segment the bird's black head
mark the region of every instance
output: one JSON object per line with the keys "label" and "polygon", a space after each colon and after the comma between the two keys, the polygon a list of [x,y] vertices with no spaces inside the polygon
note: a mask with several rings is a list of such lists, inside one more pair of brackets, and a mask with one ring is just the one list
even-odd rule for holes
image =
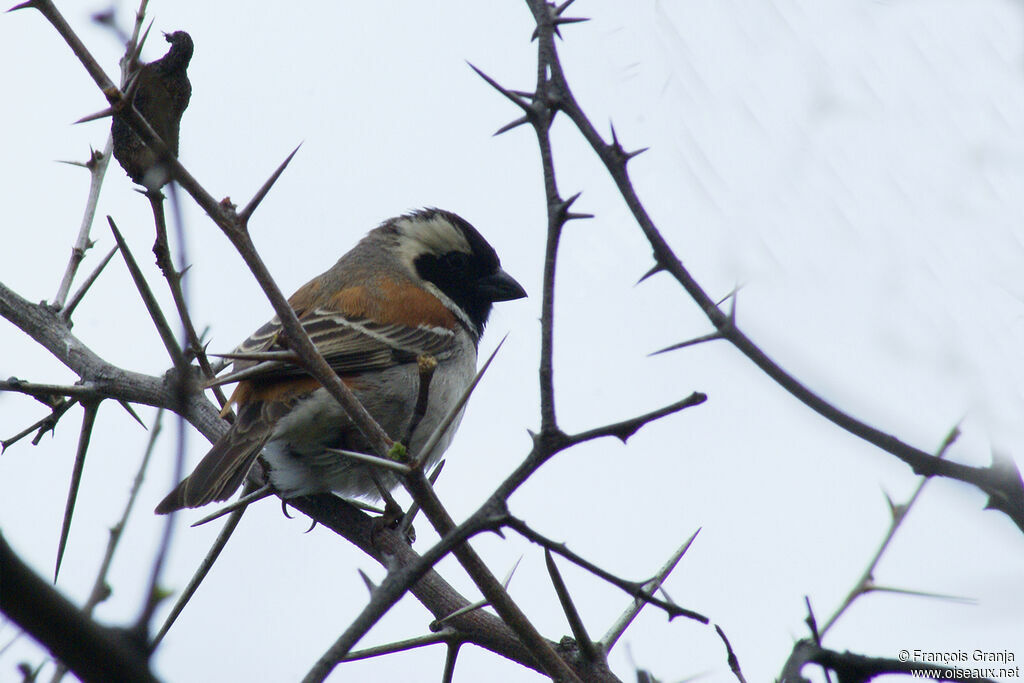
{"label": "bird's black head", "polygon": [[526,296],[526,292],[514,279],[502,270],[495,250],[472,225],[454,213],[437,209],[424,209],[403,216],[391,222],[397,229],[399,236],[399,254],[417,276],[434,287],[464,313],[477,339],[481,335],[494,302],[518,299]]}

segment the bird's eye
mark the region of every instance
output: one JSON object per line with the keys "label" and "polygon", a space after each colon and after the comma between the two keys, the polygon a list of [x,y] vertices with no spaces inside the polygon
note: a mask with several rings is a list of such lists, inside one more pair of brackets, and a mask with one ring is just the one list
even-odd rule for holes
{"label": "bird's eye", "polygon": [[447,267],[456,272],[466,271],[470,266],[470,256],[462,252],[450,252],[443,257],[441,261],[445,262]]}

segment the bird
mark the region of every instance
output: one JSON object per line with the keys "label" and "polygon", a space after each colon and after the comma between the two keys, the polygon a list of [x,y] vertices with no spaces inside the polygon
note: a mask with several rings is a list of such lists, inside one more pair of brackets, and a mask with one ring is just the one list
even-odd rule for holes
{"label": "bird", "polygon": [[[133,94],[131,103],[165,144],[172,155],[178,156],[181,118],[190,101],[192,90],[187,71],[194,49],[192,38],[183,30],[164,35],[171,48],[161,59],[140,66],[133,76],[134,83],[128,87]],[[122,115],[115,113],[112,118],[111,132],[114,156],[131,179],[150,190],[157,190],[169,181],[170,174],[159,168],[157,156],[130,127]]]}
{"label": "bird", "polygon": [[[387,220],[371,231],[327,271],[309,281],[288,300],[300,322],[323,357],[389,436],[398,441],[414,425],[406,446],[430,468],[446,450],[461,419],[461,413],[428,455],[418,452],[474,379],[478,345],[494,303],[525,298],[525,289],[503,270],[495,250],[469,222],[449,211],[428,207]],[[328,391],[293,362],[244,359],[244,355],[289,349],[278,317],[258,329],[236,349],[233,374],[244,372],[225,408],[237,407],[237,418],[196,467],[156,508],[158,515],[227,499],[237,490],[260,453],[273,490],[283,499],[331,491],[350,498],[376,499],[401,482],[396,474],[328,452],[329,448],[371,453],[369,444]],[[425,411],[414,421],[419,395],[419,358],[433,357],[438,363],[428,385]]]}

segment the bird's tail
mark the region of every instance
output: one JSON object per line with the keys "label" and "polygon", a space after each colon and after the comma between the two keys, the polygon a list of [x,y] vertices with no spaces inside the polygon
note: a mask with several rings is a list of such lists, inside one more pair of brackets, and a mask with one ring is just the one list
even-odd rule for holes
{"label": "bird's tail", "polygon": [[250,468],[266,442],[271,430],[264,417],[261,404],[257,402],[244,406],[230,430],[216,442],[190,475],[180,482],[176,488],[161,501],[154,511],[158,514],[166,514],[180,509],[200,507],[215,501],[222,501],[228,498],[239,488]]}

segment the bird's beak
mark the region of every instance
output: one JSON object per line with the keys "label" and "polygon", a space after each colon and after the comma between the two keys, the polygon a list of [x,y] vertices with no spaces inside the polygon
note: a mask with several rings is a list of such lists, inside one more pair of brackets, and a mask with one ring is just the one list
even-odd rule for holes
{"label": "bird's beak", "polygon": [[496,273],[482,278],[477,281],[477,289],[486,295],[492,302],[513,300],[526,297],[527,293],[520,284],[503,270],[499,269]]}

